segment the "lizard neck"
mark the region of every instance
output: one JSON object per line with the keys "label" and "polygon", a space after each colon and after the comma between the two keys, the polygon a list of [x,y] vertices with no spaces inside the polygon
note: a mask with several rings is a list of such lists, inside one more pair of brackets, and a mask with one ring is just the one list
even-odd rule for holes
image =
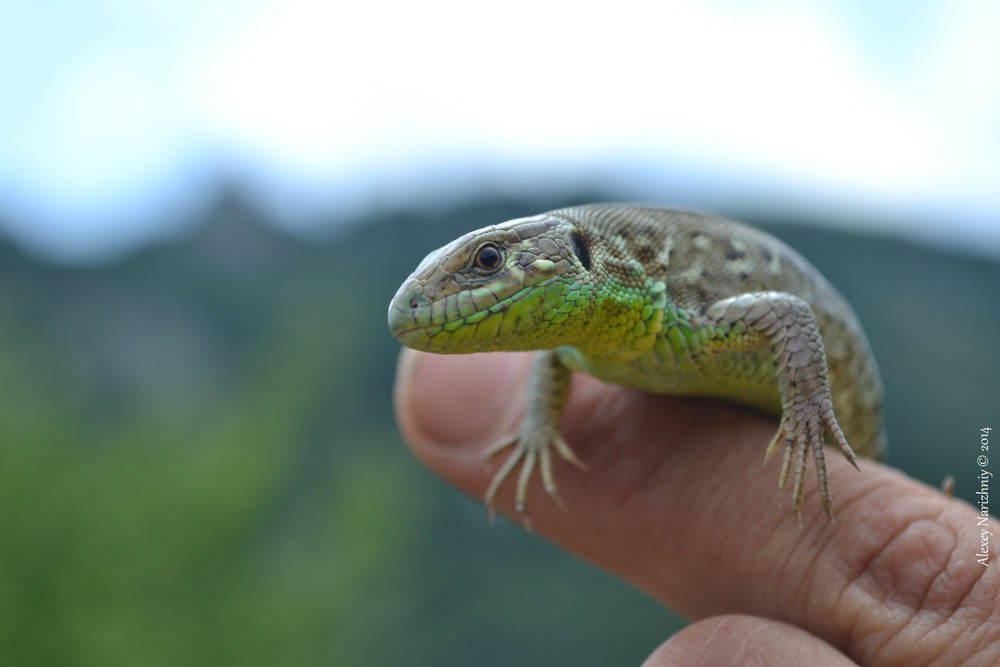
{"label": "lizard neck", "polygon": [[657,338],[664,331],[664,312],[669,306],[665,282],[646,279],[642,286],[627,286],[611,276],[602,281],[594,297],[593,305],[579,322],[578,333],[571,344],[588,360],[603,363],[618,363],[630,361],[653,348]]}

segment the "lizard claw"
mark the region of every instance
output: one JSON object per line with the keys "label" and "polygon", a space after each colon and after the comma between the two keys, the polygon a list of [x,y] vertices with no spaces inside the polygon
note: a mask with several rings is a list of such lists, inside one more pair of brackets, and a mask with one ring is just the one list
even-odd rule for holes
{"label": "lizard claw", "polygon": [[501,439],[489,446],[484,454],[484,463],[487,464],[501,452],[509,448],[513,450],[492,478],[483,498],[488,520],[492,522],[495,514],[495,497],[501,487],[520,464],[521,468],[517,476],[515,509],[527,529],[532,530],[527,509],[527,488],[536,466],[540,469],[543,485],[547,493],[562,510],[566,507],[559,494],[552,466],[552,447],[566,461],[584,470],[588,469],[555,428],[545,428],[538,430],[529,430],[522,427],[518,433]]}
{"label": "lizard claw", "polygon": [[[831,399],[827,398],[816,401],[818,408],[807,410],[785,410],[778,431],[767,448],[765,459],[765,464],[782,444],[785,448],[778,486],[779,493],[783,492],[794,467],[792,490],[792,509],[801,526],[801,514],[803,503],[805,474],[809,449],[812,450],[819,486],[821,501],[825,512],[832,522],[834,518],[832,497],[829,486],[824,447],[824,432],[829,433],[847,460],[858,470],[857,458],[847,441],[833,415]],[[804,421],[796,420],[788,415],[795,412],[809,415]]]}

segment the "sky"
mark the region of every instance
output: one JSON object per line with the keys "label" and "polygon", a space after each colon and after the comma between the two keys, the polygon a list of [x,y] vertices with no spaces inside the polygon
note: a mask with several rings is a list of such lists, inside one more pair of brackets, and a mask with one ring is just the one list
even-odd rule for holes
{"label": "sky", "polygon": [[603,183],[644,201],[736,208],[751,205],[830,213],[847,221],[880,219],[888,232],[1000,255],[1000,4],[989,0],[833,1],[620,0],[614,4],[515,0],[489,5],[451,0],[346,2],[325,0],[0,0],[0,228],[31,249],[70,261],[106,256],[177,232],[186,214],[204,207],[221,177],[238,183],[290,229],[308,234],[319,218],[349,217],[373,205],[401,208],[454,202],[483,189],[515,194]]}

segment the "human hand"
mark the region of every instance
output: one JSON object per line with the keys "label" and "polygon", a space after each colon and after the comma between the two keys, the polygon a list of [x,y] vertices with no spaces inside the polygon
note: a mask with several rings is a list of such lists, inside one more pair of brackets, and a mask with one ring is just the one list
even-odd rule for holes
{"label": "human hand", "polygon": [[[738,406],[712,401],[651,395],[577,375],[562,419],[563,435],[590,469],[585,473],[557,461],[556,477],[567,512],[549,499],[536,478],[528,489],[533,530],[574,554],[625,579],[694,622],[661,645],[644,664],[648,667],[675,665],[983,666],[1000,664],[1000,574],[976,561],[980,546],[979,517],[973,508],[873,461],[862,460],[860,474],[839,456],[827,456],[837,520],[831,524],[822,512],[814,482],[808,485],[802,527],[797,526],[785,500],[776,508],[777,462],[762,467],[763,453],[776,428],[775,422]],[[442,477],[480,499],[491,477],[482,471],[484,445],[516,429],[522,411],[530,354],[499,354],[440,356],[404,350],[396,383],[396,408],[401,430],[419,458]],[[512,515],[513,491],[508,484],[498,496],[498,509]]]}

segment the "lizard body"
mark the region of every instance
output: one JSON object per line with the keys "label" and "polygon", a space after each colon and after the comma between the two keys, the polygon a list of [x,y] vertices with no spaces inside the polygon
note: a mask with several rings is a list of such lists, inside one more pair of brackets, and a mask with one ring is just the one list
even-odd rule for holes
{"label": "lizard body", "polygon": [[823,445],[825,433],[853,464],[857,453],[880,458],[885,455],[881,380],[864,332],[848,303],[811,264],[787,245],[760,230],[726,219],[671,210],[614,204],[596,204],[557,210],[492,226],[465,235],[428,256],[399,289],[389,308],[389,330],[407,347],[439,353],[539,350],[531,376],[527,412],[517,433],[490,446],[487,456],[515,448],[490,483],[485,500],[488,510],[501,483],[520,465],[516,495],[518,512],[524,515],[527,484],[537,464],[548,492],[558,500],[551,464],[552,449],[567,460],[584,467],[559,433],[558,420],[569,391],[570,371],[584,371],[602,380],[657,393],[720,397],[758,408],[781,419],[779,429],[766,454],[785,448],[778,489],[793,475],[792,508],[800,515],[807,455],[812,449],[824,508],[832,518],[832,499],[827,482]]}

